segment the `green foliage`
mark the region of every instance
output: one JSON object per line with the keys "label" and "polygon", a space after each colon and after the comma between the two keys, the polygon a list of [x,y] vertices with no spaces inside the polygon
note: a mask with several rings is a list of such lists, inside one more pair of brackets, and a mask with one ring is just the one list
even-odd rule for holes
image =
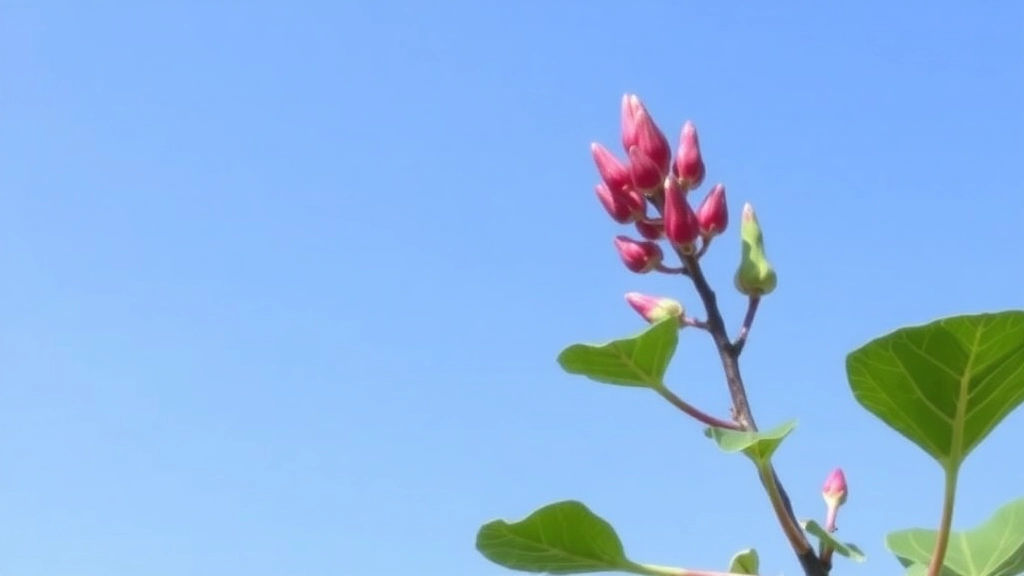
{"label": "green foliage", "polygon": [[[1004,418],[1024,401],[1024,310],[950,317],[919,326],[903,328],[872,341],[850,354],[847,359],[848,378],[855,397],[866,409],[928,453],[945,469],[949,490],[955,486],[960,467],[972,450],[980,444]],[[943,576],[1008,576],[1024,572],[1024,500],[1002,508],[987,524],[969,533],[949,533],[948,522],[937,531],[917,529],[894,532],[886,539],[889,547],[913,575],[924,574],[940,538],[949,537]],[[951,518],[953,497],[946,503]]]}
{"label": "green foliage", "polygon": [[476,548],[489,560],[504,567],[527,572],[558,574],[572,574],[613,571],[647,574],[646,569],[626,557],[622,543],[612,526],[579,501],[562,501],[544,506],[520,521],[510,523],[503,520],[495,520],[482,526],[477,535]]}
{"label": "green foliage", "polygon": [[847,359],[848,378],[854,395],[861,405],[895,430],[918,445],[947,469],[956,469],[973,449],[1015,408],[1024,400],[1024,310],[1001,313],[951,317],[920,326],[903,328],[872,341],[851,353]]}
{"label": "green foliage", "polygon": [[617,385],[656,388],[662,387],[664,375],[677,347],[679,328],[678,318],[668,317],[653,324],[634,336],[601,344],[575,344],[562,351],[557,360],[565,371],[571,374],[581,375],[598,382]]}
{"label": "green foliage", "polygon": [[741,551],[735,554],[731,559],[728,571],[734,574],[756,575],[759,571],[759,556],[756,549],[750,548]]}
{"label": "green foliage", "polygon": [[550,504],[538,509],[525,518],[517,522],[494,520],[482,526],[477,534],[476,547],[488,560],[504,567],[525,572],[556,574],[577,574],[601,572],[620,572],[654,576],[678,576],[685,572],[678,568],[636,563],[626,557],[622,543],[613,527],[580,502],[569,500]]}
{"label": "green foliage", "polygon": [[829,546],[838,554],[859,563],[866,561],[866,556],[857,545],[849,543],[843,543],[837,540],[815,521],[811,520],[800,522],[805,531],[814,536],[821,542]]}
{"label": "green foliage", "polygon": [[741,452],[760,466],[766,465],[783,440],[793,431],[797,424],[795,420],[784,423],[771,430],[764,432],[755,432],[731,430],[720,428],[705,428],[705,435],[714,440],[722,451],[729,453]]}
{"label": "green foliage", "polygon": [[[984,523],[972,530],[950,533],[949,547],[944,560],[943,576],[1012,576],[1024,574],[1024,497],[1005,505]],[[930,562],[938,534],[935,530],[919,529],[910,529],[890,533],[886,539],[886,545],[908,569],[908,573],[925,573],[922,569]]]}

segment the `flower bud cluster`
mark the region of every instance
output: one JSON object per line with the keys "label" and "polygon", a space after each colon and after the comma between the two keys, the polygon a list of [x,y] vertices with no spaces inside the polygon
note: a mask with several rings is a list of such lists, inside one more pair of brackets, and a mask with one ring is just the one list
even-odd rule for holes
{"label": "flower bud cluster", "polygon": [[[727,230],[729,219],[725,185],[716,183],[694,208],[688,194],[701,187],[705,180],[706,170],[696,126],[690,121],[684,122],[674,153],[665,133],[657,124],[644,104],[636,95],[625,94],[621,103],[621,143],[624,154],[620,156],[600,143],[591,143],[591,153],[601,179],[594,189],[600,202],[614,222],[633,227],[638,237],[617,235],[614,244],[626,268],[635,273],[663,272],[668,273],[685,273],[685,268],[670,268],[663,265],[665,253],[658,242],[665,241],[682,257],[702,258],[712,239]],[[764,295],[774,290],[774,272],[765,257],[758,226],[758,242],[751,243],[747,237],[752,235],[750,220],[758,224],[748,204],[744,212],[744,252],[735,282],[738,289],[748,295]]]}
{"label": "flower bud cluster", "polygon": [[[626,157],[621,158],[600,143],[591,143],[591,153],[601,179],[595,190],[599,200],[612,219],[619,224],[631,224],[642,239],[635,240],[622,236],[617,237],[615,244],[625,265],[633,272],[644,273],[656,270],[667,271],[661,265],[663,253],[656,243],[664,238],[681,254],[696,254],[698,239],[706,243],[728,228],[728,214],[724,184],[715,185],[695,210],[688,199],[689,192],[700,187],[705,177],[705,168],[696,128],[692,122],[686,122],[681,131],[676,152],[672,151],[668,138],[636,95],[623,95],[621,106],[621,143]],[[661,213],[660,217],[648,215],[651,204]]]}

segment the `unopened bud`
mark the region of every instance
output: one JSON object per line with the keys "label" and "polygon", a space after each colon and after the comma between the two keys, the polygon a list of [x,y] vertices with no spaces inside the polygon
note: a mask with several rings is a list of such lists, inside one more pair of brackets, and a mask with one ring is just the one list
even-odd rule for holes
{"label": "unopened bud", "polygon": [[625,298],[632,308],[636,311],[645,319],[649,322],[653,323],[669,317],[683,318],[685,310],[682,304],[678,301],[670,298],[647,295],[636,292],[630,292],[625,295]]}
{"label": "unopened bud", "polygon": [[604,182],[595,186],[595,191],[602,205],[614,221],[621,224],[631,223],[645,216],[646,212],[646,200],[639,192],[629,188],[614,193]]}
{"label": "unopened bud", "polygon": [[668,174],[672,160],[672,154],[670,145],[665,135],[657,125],[640,99],[635,95],[624,95],[622,105],[622,139],[624,150],[628,151],[634,146],[638,147],[642,153],[653,161],[661,173],[661,178]]}
{"label": "unopened bud", "polygon": [[638,146],[634,146],[629,149],[629,169],[634,187],[643,193],[648,194],[655,192],[660,188],[664,177],[655,162],[643,153]]}
{"label": "unopened bud", "polygon": [[835,468],[825,481],[822,491],[822,496],[829,508],[837,508],[846,502],[848,495],[847,485],[844,473],[841,468]]}
{"label": "unopened bud", "polygon": [[663,252],[657,243],[650,241],[637,241],[625,236],[617,236],[614,241],[622,261],[629,270],[636,273],[646,273],[656,268],[663,261]]}
{"label": "unopened bud", "polygon": [[663,211],[665,236],[676,246],[688,254],[693,253],[694,249],[694,244],[700,233],[699,223],[696,216],[685,195],[674,178],[666,178],[664,207]]}
{"label": "unopened bud", "polygon": [[647,240],[656,241],[662,239],[664,236],[664,230],[663,225],[659,222],[652,222],[644,220],[637,220],[634,225],[638,233]]}
{"label": "unopened bud", "polygon": [[687,121],[682,128],[674,167],[674,173],[682,182],[684,190],[688,191],[700,187],[705,177],[705,166],[700,149],[699,140],[695,126],[691,121]]}
{"label": "unopened bud", "polygon": [[741,236],[742,242],[741,261],[734,277],[734,284],[738,291],[745,295],[752,296],[760,296],[769,294],[776,288],[777,280],[776,273],[766,257],[762,232],[752,206],[748,202],[743,209],[741,224]]}
{"label": "unopened bud", "polygon": [[592,156],[602,179],[609,189],[615,191],[621,191],[631,184],[631,175],[628,167],[623,163],[610,151],[600,144],[595,142],[591,144],[591,150]]}
{"label": "unopened bud", "polygon": [[701,235],[706,238],[710,238],[722,233],[728,226],[728,214],[724,184],[716,184],[704,199],[696,211],[696,215],[700,226]]}
{"label": "unopened bud", "polygon": [[637,144],[637,133],[633,103],[631,102],[632,94],[624,94],[621,101],[621,133],[623,150],[627,151],[633,146]]}

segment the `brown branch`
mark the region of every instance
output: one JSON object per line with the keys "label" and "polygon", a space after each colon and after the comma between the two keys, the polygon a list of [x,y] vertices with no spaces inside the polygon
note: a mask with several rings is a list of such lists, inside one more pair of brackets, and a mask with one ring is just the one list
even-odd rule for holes
{"label": "brown branch", "polygon": [[[680,251],[680,256],[685,262],[694,286],[706,309],[708,328],[720,357],[734,408],[734,416],[741,427],[746,430],[757,431],[756,425],[739,368],[738,360],[742,347],[737,348],[730,342],[718,304],[716,296],[703,273],[696,257],[684,255]],[[801,565],[806,576],[828,576],[828,573],[804,534],[795,517],[790,500],[774,468],[769,466],[770,475],[762,476],[762,483],[771,496],[776,491],[781,505],[775,510],[779,521]]]}
{"label": "brown branch", "polygon": [[732,345],[733,354],[738,357],[742,352],[745,345],[757,311],[760,300],[760,296],[749,296],[747,311],[742,326],[737,338]]}
{"label": "brown branch", "polygon": [[[676,248],[676,252],[686,267],[686,275],[690,277],[706,310],[707,318],[706,323],[720,357],[733,405],[733,417],[743,430],[758,431],[749,403],[739,367],[739,352],[730,341],[714,292],[703,273],[697,255],[687,254]],[[770,476],[761,474],[761,481],[767,491],[775,490],[782,505],[776,516],[806,576],[828,576],[829,572],[818,557],[796,519],[790,499],[773,467],[769,466]],[[648,199],[663,216],[664,203],[663,197],[655,196]]]}

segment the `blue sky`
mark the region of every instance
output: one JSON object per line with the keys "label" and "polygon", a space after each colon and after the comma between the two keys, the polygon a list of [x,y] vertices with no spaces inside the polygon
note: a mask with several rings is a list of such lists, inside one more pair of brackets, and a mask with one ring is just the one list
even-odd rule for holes
{"label": "blue sky", "polygon": [[[767,574],[798,573],[747,462],[718,453],[694,424],[645,391],[605,387],[561,373],[553,360],[564,345],[632,334],[642,324],[621,298],[629,290],[674,294],[696,308],[695,295],[676,278],[631,275],[619,263],[610,239],[619,232],[594,199],[590,141],[617,146],[621,94],[637,92],[673,140],[686,118],[698,124],[712,182],[726,183],[735,223],[744,200],[756,204],[780,286],[765,302],[743,360],[757,419],[765,427],[795,416],[801,425],[777,456],[778,467],[801,517],[821,516],[820,485],[831,468],[843,465],[852,488],[838,533],[870,554],[868,565],[841,564],[836,574],[895,574],[899,568],[882,546],[887,530],[937,523],[941,476],[937,466],[857,406],[845,382],[844,355],[888,330],[950,314],[1022,307],[1020,159],[1024,153],[1024,7],[1017,2],[780,2],[731,6],[679,1],[594,2],[188,2],[7,2],[0,28],[0,576],[224,576],[495,576],[506,573],[474,552],[475,529],[493,517],[517,518],[554,499],[579,498],[616,525],[630,554],[639,561],[722,569],[733,551],[755,545]],[[1022,491],[1024,470],[1016,458],[1024,417],[1016,413],[967,461],[955,524],[968,528]],[[724,415],[728,399],[707,337],[687,332],[669,381],[687,399]],[[740,323],[743,301],[730,287],[739,247],[733,227],[705,259],[731,326]]]}

